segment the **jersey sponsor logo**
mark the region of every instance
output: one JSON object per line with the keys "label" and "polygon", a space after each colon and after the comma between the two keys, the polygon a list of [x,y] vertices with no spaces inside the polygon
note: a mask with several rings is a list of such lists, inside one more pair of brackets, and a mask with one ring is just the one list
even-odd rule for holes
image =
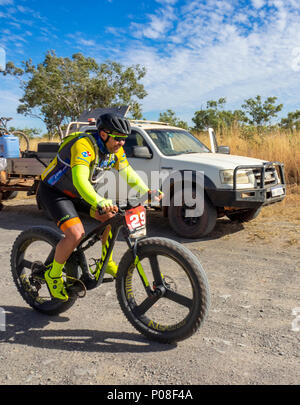
{"label": "jersey sponsor logo", "polygon": [[68,167],[66,166],[64,167],[51,176],[50,176],[48,180],[48,184],[52,185],[56,184],[59,180],[65,173],[68,169]]}
{"label": "jersey sponsor logo", "polygon": [[80,157],[75,158],[78,160],[81,160],[89,164],[91,163],[87,160]]}
{"label": "jersey sponsor logo", "polygon": [[92,154],[88,151],[84,151],[80,154],[84,157],[90,157],[91,155]]}
{"label": "jersey sponsor logo", "polygon": [[59,228],[62,223],[70,218],[70,216],[68,213],[67,215],[63,217],[57,222],[57,225]]}

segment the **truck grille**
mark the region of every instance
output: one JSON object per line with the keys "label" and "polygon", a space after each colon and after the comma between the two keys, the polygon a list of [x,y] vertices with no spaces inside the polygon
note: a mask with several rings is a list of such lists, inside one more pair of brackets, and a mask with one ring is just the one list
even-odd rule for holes
{"label": "truck grille", "polygon": [[[278,182],[278,178],[277,173],[275,167],[270,167],[265,169],[264,184],[266,186],[276,185]],[[253,169],[256,181],[256,186],[259,187],[260,187],[261,181],[261,169]]]}

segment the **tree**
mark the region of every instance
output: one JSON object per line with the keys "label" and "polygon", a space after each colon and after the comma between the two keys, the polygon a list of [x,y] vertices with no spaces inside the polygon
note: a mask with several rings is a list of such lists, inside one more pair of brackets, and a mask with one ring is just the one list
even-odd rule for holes
{"label": "tree", "polygon": [[283,106],[282,104],[274,105],[278,97],[268,97],[263,103],[261,97],[262,96],[258,95],[254,98],[250,98],[246,100],[244,104],[241,106],[244,111],[245,115],[245,122],[255,126],[259,128],[265,126],[270,123],[271,119],[276,117],[278,112],[282,110]]}
{"label": "tree", "polygon": [[199,131],[203,131],[210,127],[214,128],[216,130],[219,126],[219,108],[222,108],[226,101],[227,100],[221,97],[218,101],[211,100],[206,103],[206,109],[202,109],[195,112],[192,120],[195,125],[194,129]]}
{"label": "tree", "polygon": [[21,86],[24,91],[17,112],[42,119],[50,133],[57,131],[59,126],[68,121],[74,121],[86,109],[100,108],[123,105],[131,105],[131,115],[137,119],[141,118],[141,107],[138,101],[147,95],[143,85],[139,82],[146,74],[145,68],[139,65],[131,66],[126,68],[117,62],[109,61],[99,65],[94,58],[87,58],[79,53],[73,55],[71,59],[56,56],[55,51],[48,51],[43,62],[34,67],[31,59],[23,63],[24,69],[16,68],[12,62],[7,63],[5,74],[12,74],[21,78]]}
{"label": "tree", "polygon": [[297,111],[288,113],[287,118],[282,118],[280,123],[279,125],[281,128],[288,129],[292,131],[296,130],[300,130],[300,110],[295,110]]}
{"label": "tree", "polygon": [[171,125],[186,129],[187,131],[188,129],[188,124],[185,122],[176,117],[176,116],[175,112],[170,109],[163,113],[160,113],[159,117],[159,121],[168,123]]}
{"label": "tree", "polygon": [[9,131],[11,132],[18,131],[25,133],[29,139],[30,138],[39,137],[41,134],[41,130],[36,128],[21,128],[9,127]]}
{"label": "tree", "polygon": [[194,113],[192,120],[195,124],[194,129],[200,131],[206,130],[207,128],[211,127],[215,130],[221,131],[222,132],[225,128],[229,128],[242,122],[244,118],[244,113],[240,110],[231,111],[229,110],[223,110],[226,103],[226,98],[220,98],[218,101],[212,100],[207,101],[206,109],[202,109]]}

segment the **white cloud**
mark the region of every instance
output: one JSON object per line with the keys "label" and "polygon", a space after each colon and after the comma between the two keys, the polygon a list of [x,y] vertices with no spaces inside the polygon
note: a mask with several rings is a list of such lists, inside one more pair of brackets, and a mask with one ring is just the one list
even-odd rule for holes
{"label": "white cloud", "polygon": [[167,32],[172,28],[175,17],[173,10],[173,8],[167,5],[165,8],[159,10],[159,12],[155,14],[148,15],[149,23],[142,24],[133,22],[131,25],[131,29],[133,34],[136,38],[143,38],[143,37],[156,40],[157,39],[164,38]]}
{"label": "white cloud", "polygon": [[81,32],[74,32],[76,33],[66,35],[68,39],[69,37],[71,41],[72,39],[72,43],[71,44],[69,40],[65,40],[66,43],[75,47],[81,51],[86,54],[88,53],[89,49],[93,48],[93,53],[102,51],[104,45],[100,44],[94,39],[87,38],[85,34]]}
{"label": "white cloud", "polygon": [[[208,0],[204,3],[197,1],[188,1],[185,7],[181,8],[175,18],[173,13],[172,24],[165,24],[163,30],[153,26],[154,17],[160,15],[157,11],[149,20],[148,26],[141,28],[142,35],[155,38],[166,39],[161,47],[140,44],[129,49],[123,63],[130,64],[140,63],[147,67],[147,74],[143,82],[149,95],[143,101],[144,111],[159,111],[169,108],[178,111],[190,109],[194,111],[211,98],[226,97],[228,102],[240,106],[245,99],[259,94],[263,96],[279,96],[284,92],[287,104],[295,99],[295,89],[299,88],[300,78],[296,73],[299,69],[300,19],[299,12],[293,8],[293,0],[288,0],[284,3],[279,0],[268,0],[272,9],[258,10],[267,3],[257,0],[247,9],[233,8],[234,1]],[[242,14],[248,17],[243,19]]]}
{"label": "white cloud", "polygon": [[155,0],[156,2],[164,5],[175,5],[173,4],[177,3],[178,0]]}
{"label": "white cloud", "polygon": [[96,46],[96,42],[93,40],[86,40],[82,38],[79,38],[78,40],[78,44],[85,46],[92,47]]}
{"label": "white cloud", "polygon": [[[180,111],[191,111],[191,115],[209,99],[226,97],[229,105],[235,105],[237,109],[245,99],[259,94],[263,96],[278,96],[280,102],[290,104],[299,98],[297,93],[300,83],[299,73],[300,69],[300,0],[252,0],[246,3],[233,0],[181,0],[156,0],[156,8],[144,18],[144,23],[133,21],[128,28],[113,26],[110,21],[104,29],[111,34],[108,42],[89,37],[87,32],[74,32],[63,39],[64,44],[69,38],[68,49],[78,48],[87,56],[92,49],[92,55],[100,64],[110,50],[110,58],[127,65],[140,64],[146,66],[147,74],[143,80],[148,95],[143,101],[143,109],[145,113],[152,111],[164,111],[169,107],[181,116]],[[10,12],[11,23],[23,25],[23,41],[15,32],[13,36],[7,35],[6,40],[12,42],[15,49],[31,39],[25,33],[23,20],[15,18],[12,8]],[[48,24],[49,33],[45,31],[46,37],[54,38],[54,28]],[[40,21],[40,17],[37,12],[33,18]],[[0,100],[1,106],[4,102],[3,94]],[[132,14],[129,21],[132,21],[134,11],[130,10]],[[280,100],[280,95],[285,96],[284,100]],[[28,9],[21,9],[25,14]]]}
{"label": "white cloud", "polygon": [[17,108],[20,103],[19,101],[22,96],[22,92],[19,86],[19,82],[14,78],[10,76],[6,76],[0,75],[0,94],[1,116],[11,117],[14,119],[8,123],[12,126],[22,128],[28,127],[29,128],[39,128],[46,132],[45,127],[41,120],[33,119],[17,113]]}
{"label": "white cloud", "polygon": [[12,117],[17,117],[16,109],[19,103],[19,99],[21,98],[21,92],[19,88],[18,83],[13,77],[0,75],[0,98],[1,112],[1,116]]}
{"label": "white cloud", "polygon": [[265,0],[252,0],[252,2],[253,6],[257,9],[262,8],[265,4],[266,3]]}
{"label": "white cloud", "polygon": [[0,0],[0,6],[12,5],[13,4],[13,0]]}

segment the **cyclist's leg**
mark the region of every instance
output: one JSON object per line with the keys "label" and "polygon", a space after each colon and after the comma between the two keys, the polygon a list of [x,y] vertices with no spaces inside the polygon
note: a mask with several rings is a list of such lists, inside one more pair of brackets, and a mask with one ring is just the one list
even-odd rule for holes
{"label": "cyclist's leg", "polygon": [[54,259],[61,264],[65,262],[84,236],[84,228],[74,203],[74,200],[61,192],[43,183],[41,183],[39,187],[39,194],[41,201],[48,211],[49,214],[53,219],[60,230],[65,234],[65,238],[58,243]]}
{"label": "cyclist's leg", "polygon": [[84,235],[84,229],[73,202],[69,197],[58,191],[42,183],[40,184],[39,190],[39,194],[41,201],[65,236],[57,245],[56,247],[54,259],[52,264],[45,274],[45,278],[51,293],[55,298],[66,299],[67,295],[63,283],[62,274],[65,263]]}
{"label": "cyclist's leg", "polygon": [[[103,222],[108,219],[108,218],[114,216],[111,214],[101,215],[86,202],[82,200],[74,202],[75,206],[79,212],[83,212],[89,215],[93,218],[100,222]],[[106,269],[106,273],[114,277],[115,278],[117,274],[118,269],[118,265],[115,262],[112,257],[113,255],[113,251],[112,251],[109,258]],[[107,251],[106,250],[106,244],[107,236],[109,235],[105,235],[106,232],[104,231],[102,239],[102,254]],[[97,278],[97,274],[95,274],[96,279]]]}

